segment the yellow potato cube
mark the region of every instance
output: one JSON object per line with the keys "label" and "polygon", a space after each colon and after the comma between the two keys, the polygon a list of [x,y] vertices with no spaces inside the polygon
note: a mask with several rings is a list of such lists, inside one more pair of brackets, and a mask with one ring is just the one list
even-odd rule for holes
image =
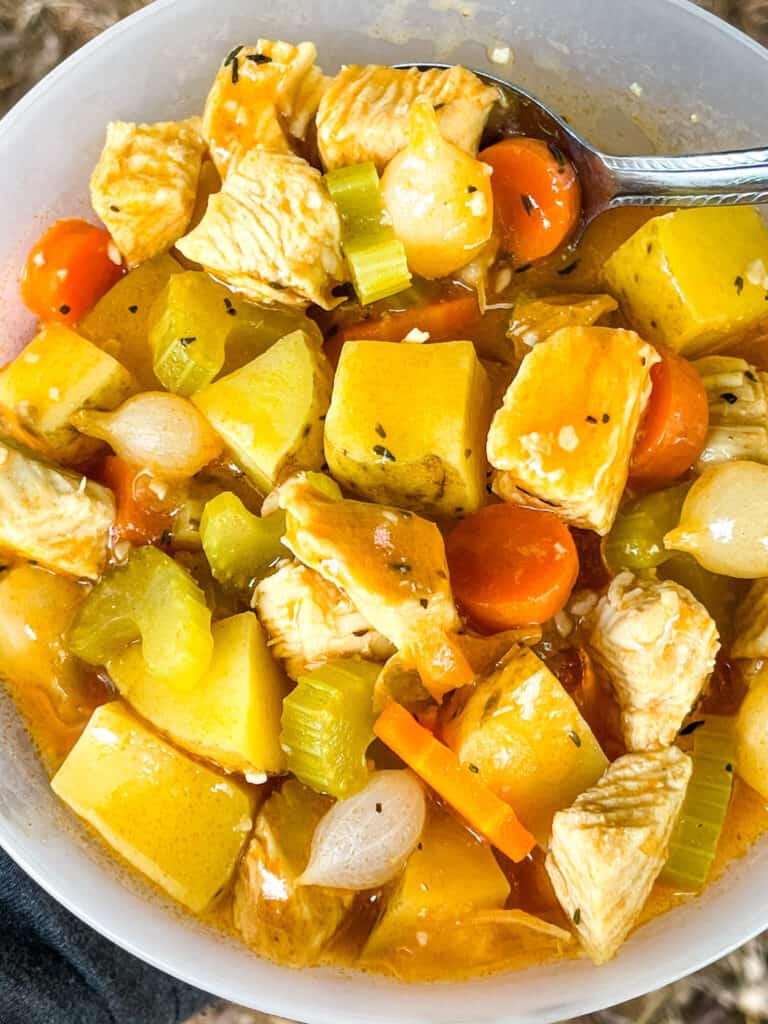
{"label": "yellow potato cube", "polygon": [[528,648],[522,647],[511,652],[500,669],[479,684],[458,716],[445,729],[445,739],[463,763],[475,766],[483,780],[503,799],[510,803],[523,823],[543,843],[547,841],[555,812],[571,805],[578,795],[596,783],[609,764],[594,735],[570,696],[542,661]]}
{"label": "yellow potato cube", "polygon": [[609,290],[616,295],[634,327],[648,340],[658,341],[689,357],[713,348],[726,336],[740,333],[768,316],[768,230],[755,208],[725,207],[681,210],[651,219],[619,247],[606,263],[604,273]]}
{"label": "yellow potato cube", "polygon": [[331,369],[321,348],[304,330],[296,330],[273,344],[267,351],[241,368],[195,393],[192,400],[207,418],[230,450],[233,457],[257,487],[266,493],[284,478],[301,469],[320,470],[323,463],[322,441],[323,422],[330,396]]}
{"label": "yellow potato cube", "polygon": [[[362,961],[386,959],[398,948],[410,946],[419,949],[418,934],[429,924],[430,931],[423,935],[438,943],[457,921],[478,911],[503,908],[510,891],[510,886],[488,844],[477,839],[449,812],[430,804],[426,825],[417,848],[413,851],[380,919],[363,950]],[[435,917],[442,920],[442,927],[434,927]],[[455,942],[461,942],[464,937],[456,933]]]}
{"label": "yellow potato cube", "polygon": [[175,259],[166,253],[146,261],[129,272],[102,297],[79,324],[79,331],[105,351],[113,355],[133,373],[143,389],[156,391],[158,383],[153,371],[153,354],[149,341],[149,317],[152,306],[172,275],[182,273],[183,269]]}
{"label": "yellow potato cube", "polygon": [[0,374],[0,406],[11,411],[23,427],[42,440],[63,460],[85,458],[102,444],[80,436],[70,423],[72,416],[81,409],[90,408],[110,411],[138,389],[138,385],[130,373],[113,357],[73,330],[58,324],[48,324]]}
{"label": "yellow potato cube", "polygon": [[490,464],[501,472],[494,477],[494,490],[506,500],[530,505],[534,497],[571,524],[605,534],[611,529],[625,486],[636,431],[651,391],[650,368],[660,359],[655,350],[632,331],[601,327],[565,327],[531,349],[506,392],[502,408],[496,412],[488,437],[487,449]]}
{"label": "yellow potato cube", "polygon": [[470,341],[455,341],[432,345],[350,340],[344,346],[334,382],[332,400],[325,427],[325,455],[333,476],[360,498],[407,508],[431,515],[456,515],[476,510],[485,500],[485,441],[491,414],[490,383]]}
{"label": "yellow potato cube", "polygon": [[97,708],[80,739],[52,781],[53,791],[100,834],[121,856],[178,901],[197,913],[205,910],[228,883],[252,826],[253,799],[244,787],[186,756],[149,730],[120,700]]}
{"label": "yellow potato cube", "polygon": [[134,646],[109,663],[109,674],[121,694],[140,714],[184,748],[229,770],[257,775],[281,773],[286,761],[279,742],[282,701],[287,689],[284,675],[269,651],[263,631],[254,613],[246,612],[216,622],[212,628],[214,647],[210,667],[193,689],[180,695],[178,689],[159,680],[148,672],[140,647]]}

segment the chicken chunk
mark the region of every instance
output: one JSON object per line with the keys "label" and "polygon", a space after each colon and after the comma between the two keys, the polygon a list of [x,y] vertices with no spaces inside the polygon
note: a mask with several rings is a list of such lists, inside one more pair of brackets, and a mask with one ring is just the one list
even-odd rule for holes
{"label": "chicken chunk", "polygon": [[331,500],[314,489],[305,479],[293,478],[280,488],[280,503],[288,511],[284,541],[299,559],[340,588],[368,621],[401,651],[407,660],[417,668],[426,687],[438,701],[448,691],[472,681],[474,675],[454,635],[460,626],[450,587],[443,540],[436,525],[407,511],[350,500]]}
{"label": "chicken chunk", "polygon": [[315,962],[342,923],[354,897],[351,891],[314,886],[296,885],[296,880],[307,866],[312,838],[316,826],[332,802],[294,780],[289,780],[267,800],[257,817],[253,837],[242,862],[235,889],[234,920],[246,943],[257,952],[284,963],[300,966]]}
{"label": "chicken chunk", "polygon": [[692,364],[701,378],[709,399],[709,429],[705,445],[696,466],[699,473],[711,465],[734,459],[745,459],[768,464],[768,374],[740,358],[725,356],[711,356],[697,360]]}
{"label": "chicken chunk", "polygon": [[[505,500],[530,505],[532,497],[573,525],[590,529],[604,536],[611,529],[625,485],[636,431],[651,392],[650,369],[659,359],[657,352],[632,331],[601,327],[564,327],[529,352],[506,392],[502,408],[496,411],[488,437],[487,450],[491,465],[502,472],[494,476],[493,488]],[[568,387],[557,387],[556,380],[568,379]]]}
{"label": "chicken chunk", "polygon": [[193,213],[205,144],[200,134],[200,118],[192,118],[184,121],[143,124],[113,122],[108,125],[106,142],[90,182],[92,206],[109,231],[130,268],[170,249],[187,229]]}
{"label": "chicken chunk", "polygon": [[671,835],[683,803],[692,768],[690,758],[674,746],[658,752],[626,755],[613,762],[595,786],[580,795],[569,809],[556,813],[546,868],[560,904],[573,923],[585,949],[597,965],[611,959],[632,928],[665,861]]}
{"label": "chicken chunk", "polygon": [[627,748],[632,751],[643,751],[668,745],[673,742],[684,719],[702,692],[712,672],[719,644],[717,627],[708,612],[686,589],[675,582],[636,578],[630,573],[622,573],[613,580],[606,595],[599,602],[593,615],[589,649],[607,672],[621,709],[622,730]]}
{"label": "chicken chunk", "polygon": [[180,252],[253,301],[302,306],[313,301],[327,310],[343,300],[333,295],[334,286],[349,279],[341,251],[341,223],[335,206],[329,196],[319,172],[297,156],[253,150],[244,156],[226,180],[221,191],[210,198],[206,212],[200,224],[177,243]]}
{"label": "chicken chunk", "polygon": [[323,164],[328,170],[351,164],[373,161],[380,173],[397,152],[405,146],[410,107],[417,97],[425,96],[435,108],[443,137],[475,156],[478,150],[480,139],[493,104],[499,99],[498,91],[461,66],[423,71],[371,65],[367,66],[350,65],[344,68],[330,83],[320,103],[317,115],[317,139]]}
{"label": "chicken chunk", "polygon": [[80,475],[59,469],[35,458],[9,443],[0,441],[0,552],[24,558],[61,573],[89,579],[98,579],[106,563],[111,529],[116,514],[112,492]]}
{"label": "chicken chunk", "polygon": [[220,68],[206,102],[202,130],[217,169],[223,179],[249,149],[261,149],[272,153],[292,154],[295,143],[303,141],[329,81],[315,64],[316,50],[312,43],[304,42],[295,46],[286,42],[259,39],[255,47],[236,47],[228,56]]}
{"label": "chicken chunk", "polygon": [[731,653],[734,658],[768,658],[768,579],[761,579],[753,582],[736,610],[734,621],[734,634],[731,647]]}
{"label": "chicken chunk", "polygon": [[294,679],[327,660],[334,658],[360,657],[365,660],[383,662],[392,655],[394,649],[388,640],[374,629],[344,593],[318,573],[296,562],[283,567],[260,582],[255,591],[253,603],[275,655],[283,661],[287,674]]}

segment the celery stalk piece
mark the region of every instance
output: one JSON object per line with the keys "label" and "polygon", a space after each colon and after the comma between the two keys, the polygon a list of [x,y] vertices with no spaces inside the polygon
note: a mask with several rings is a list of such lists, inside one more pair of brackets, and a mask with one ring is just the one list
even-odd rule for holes
{"label": "celery stalk piece", "polygon": [[140,640],[147,670],[164,682],[181,690],[194,686],[206,671],[212,655],[211,615],[201,591],[186,571],[171,558],[156,548],[148,546],[133,550],[126,563],[104,576],[91,592],[79,611],[69,632],[68,645],[71,652],[90,664],[109,666],[110,660],[124,651],[129,644]]}
{"label": "celery stalk piece", "polygon": [[280,543],[285,530],[285,514],[282,509],[262,518],[250,512],[233,492],[222,492],[206,504],[201,520],[200,531],[203,548],[214,578],[225,587],[242,591],[264,577],[279,559],[290,557],[290,552]]}
{"label": "celery stalk piece", "polygon": [[732,789],[736,755],[736,744],[733,718],[724,716],[706,716],[704,723],[694,734],[692,759],[693,771],[681,813],[670,843],[668,858],[663,873],[664,880],[686,891],[698,891],[704,886],[713,862],[729,805]]}
{"label": "celery stalk piece", "polygon": [[671,557],[674,553],[664,549],[663,536],[678,525],[683,503],[691,482],[686,482],[670,488],[640,497],[626,504],[617,517],[613,526],[603,543],[603,555],[611,571],[646,569],[657,567]]}
{"label": "celery stalk piece", "polygon": [[380,669],[380,665],[353,659],[338,659],[327,663],[300,678],[296,687],[283,702],[281,745],[287,756],[287,768],[301,781],[316,791],[343,799],[361,790],[367,781],[366,751],[374,738],[373,727],[376,716],[373,710],[373,688]]}
{"label": "celery stalk piece", "polygon": [[342,220],[342,246],[360,303],[366,304],[391,296],[408,288],[411,282],[404,247],[385,220],[378,175],[372,162],[332,170],[325,177],[327,188]]}

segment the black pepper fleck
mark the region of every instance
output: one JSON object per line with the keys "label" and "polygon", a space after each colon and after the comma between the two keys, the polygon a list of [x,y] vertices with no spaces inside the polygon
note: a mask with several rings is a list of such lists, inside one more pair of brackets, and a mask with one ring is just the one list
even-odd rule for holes
{"label": "black pepper fleck", "polygon": [[733,766],[730,762],[725,765],[725,771],[729,773],[733,773]]}
{"label": "black pepper fleck", "polygon": [[468,194],[472,194],[478,191],[477,187],[473,185],[469,185],[466,190]]}
{"label": "black pepper fleck", "polygon": [[64,304],[59,307],[59,312],[63,315],[68,315],[71,311],[71,306]]}
{"label": "black pepper fleck", "polygon": [[262,54],[251,54],[247,55],[246,59],[255,64],[260,65],[267,64],[272,62],[272,58],[266,55]]}
{"label": "black pepper fleck", "polygon": [[691,734],[705,724],[705,720],[696,720],[689,723],[681,729],[679,731],[678,736],[686,736]]}
{"label": "black pepper fleck", "polygon": [[610,420],[610,415],[606,413],[604,413],[601,418],[603,424],[607,424]]}
{"label": "black pepper fleck", "polygon": [[650,326],[654,329],[658,328],[657,327],[657,323],[656,321],[652,319],[650,322]]}
{"label": "black pepper fleck", "polygon": [[587,415],[586,417],[586,421],[590,423],[595,424],[598,422],[596,417],[595,417],[591,415]]}
{"label": "black pepper fleck", "polygon": [[128,307],[128,311],[132,314],[134,314],[138,312],[138,305],[132,305]]}
{"label": "black pepper fleck", "polygon": [[389,449],[382,445],[373,445],[373,453],[385,462],[395,462],[396,460],[395,456]]}
{"label": "black pepper fleck", "polygon": [[392,570],[404,575],[409,573],[413,570],[410,564],[400,561],[402,562],[395,562],[389,563],[388,567]]}
{"label": "black pepper fleck", "polygon": [[184,347],[188,347],[192,343],[196,341],[196,336],[189,336],[187,337],[183,337],[179,338],[179,343]]}
{"label": "black pepper fleck", "polygon": [[479,768],[475,765],[471,763],[468,766],[469,771],[475,774],[479,774]]}
{"label": "black pepper fleck", "polygon": [[427,598],[421,598],[419,602],[422,608],[426,609],[427,608],[429,603]]}
{"label": "black pepper fleck", "polygon": [[728,392],[720,394],[720,397],[730,405],[734,404],[738,401],[738,397],[735,394]]}
{"label": "black pepper fleck", "polygon": [[734,285],[736,289],[738,295],[741,295],[744,287],[744,280],[741,275],[737,275],[734,281]]}
{"label": "black pepper fleck", "polygon": [[527,263],[515,268],[515,273],[518,274],[526,272],[531,269],[533,263]]}
{"label": "black pepper fleck", "polygon": [[375,805],[375,809],[378,814],[382,813],[382,804],[378,801]]}
{"label": "black pepper fleck", "polygon": [[386,432],[384,428],[381,423],[377,423],[375,427],[375,431],[378,436],[382,438],[386,438]]}

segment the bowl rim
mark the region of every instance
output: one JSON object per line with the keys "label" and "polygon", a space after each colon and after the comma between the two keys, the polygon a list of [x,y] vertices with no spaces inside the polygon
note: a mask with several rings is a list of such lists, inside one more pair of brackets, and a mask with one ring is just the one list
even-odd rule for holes
{"label": "bowl rim", "polygon": [[[65,885],[43,872],[0,826],[0,845],[19,867],[56,901],[99,934],[138,959],[191,986],[199,988],[202,979],[195,976],[195,968],[175,961],[171,952],[164,956],[147,951],[141,944],[126,937],[114,926],[94,912],[81,906],[67,894]],[[0,132],[16,127],[37,103],[98,51],[132,30],[137,22],[154,18],[166,10],[183,4],[183,0],[154,0],[144,7],[130,14],[94,37],[50,71],[0,118]],[[742,930],[720,939],[714,932],[705,953],[698,948],[675,966],[660,966],[653,987],[663,987],[709,965],[755,937],[768,925],[768,910],[763,921],[756,917]],[[320,1008],[310,993],[291,993],[289,985],[279,990],[261,991],[257,1009],[263,1013],[294,1018],[297,1012],[306,1013],[315,1024],[334,1024],[341,1019],[351,1024],[365,1024],[364,1020],[352,1014]],[[768,71],[768,49],[741,30],[690,0],[657,0],[707,24],[713,32],[729,38],[764,60]],[[581,993],[574,1001],[564,1000],[556,1009],[569,1016],[588,1014],[608,1007],[598,985],[593,993]],[[205,978],[206,990],[214,997],[239,1001],[248,1006],[251,997],[237,985]],[[621,1002],[628,1001],[653,990],[642,977],[628,976],[621,985]],[[498,1024],[540,1024],[550,1019],[533,1010],[523,1017],[512,1011],[494,1018]],[[442,981],[428,984],[437,992],[449,993],[452,987],[466,982]],[[525,971],[511,971],[491,975],[489,980],[519,976]],[[481,984],[484,979],[476,976],[471,983]],[[427,1020],[417,1013],[412,1021]],[[425,988],[423,983],[410,987],[415,990]],[[342,973],[361,973],[341,968]],[[377,975],[365,975],[375,982]],[[292,970],[277,964],[284,971]],[[223,941],[233,941],[226,935]]]}

